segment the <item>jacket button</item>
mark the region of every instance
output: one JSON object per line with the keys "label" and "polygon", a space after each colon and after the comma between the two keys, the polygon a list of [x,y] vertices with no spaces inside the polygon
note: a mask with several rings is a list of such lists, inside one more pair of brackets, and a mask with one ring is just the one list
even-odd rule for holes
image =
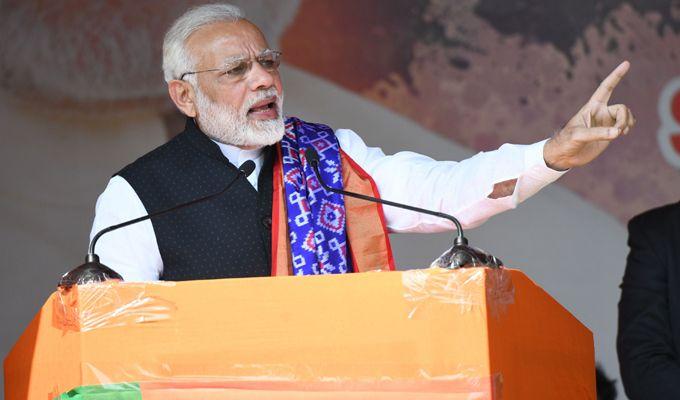
{"label": "jacket button", "polygon": [[272,218],[268,216],[262,218],[262,223],[267,229],[271,229],[272,225]]}

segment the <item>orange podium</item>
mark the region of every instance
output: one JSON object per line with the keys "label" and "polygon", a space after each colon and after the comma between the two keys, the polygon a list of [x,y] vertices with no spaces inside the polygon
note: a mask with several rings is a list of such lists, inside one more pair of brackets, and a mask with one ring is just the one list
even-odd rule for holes
{"label": "orange podium", "polygon": [[136,283],[110,283],[75,287],[67,292],[53,293],[4,361],[6,400],[31,399],[244,399],[379,399],[595,399],[594,349],[592,333],[524,274],[518,270],[473,268],[457,270],[432,269],[325,276],[254,278],[180,282]]}

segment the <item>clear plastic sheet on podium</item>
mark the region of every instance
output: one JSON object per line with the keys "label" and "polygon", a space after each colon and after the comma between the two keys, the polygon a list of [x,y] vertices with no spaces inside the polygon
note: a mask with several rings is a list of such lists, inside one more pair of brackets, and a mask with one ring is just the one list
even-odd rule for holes
{"label": "clear plastic sheet on podium", "polygon": [[322,399],[388,399],[392,400],[571,398],[595,399],[593,335],[553,299],[518,270],[474,268],[454,271],[434,269],[327,276],[256,278],[165,283],[109,283],[81,286],[53,293],[5,360],[5,399],[241,399],[245,400]]}

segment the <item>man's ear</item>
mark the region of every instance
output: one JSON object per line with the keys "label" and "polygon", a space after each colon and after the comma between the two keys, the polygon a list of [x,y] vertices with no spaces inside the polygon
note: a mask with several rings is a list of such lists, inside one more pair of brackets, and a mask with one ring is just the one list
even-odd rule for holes
{"label": "man's ear", "polygon": [[185,81],[179,80],[171,80],[168,84],[168,89],[169,95],[174,103],[180,111],[189,117],[194,117],[197,115],[195,101],[195,93],[192,85]]}

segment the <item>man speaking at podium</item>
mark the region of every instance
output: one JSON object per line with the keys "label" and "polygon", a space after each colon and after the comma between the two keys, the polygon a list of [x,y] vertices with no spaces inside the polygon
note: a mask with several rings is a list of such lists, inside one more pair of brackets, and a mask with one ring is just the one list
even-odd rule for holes
{"label": "man speaking at podium", "polygon": [[[163,42],[163,70],[171,100],[187,118],[184,132],[117,172],[97,201],[92,234],[108,226],[213,193],[236,178],[234,185],[221,196],[118,230],[102,238],[97,249],[101,260],[128,281],[182,280],[279,275],[324,274],[394,269],[388,232],[434,232],[455,229],[450,221],[328,193],[321,187],[303,153],[311,147],[319,154],[321,175],[329,185],[406,204],[453,214],[467,227],[478,225],[493,215],[512,208],[561,176],[569,168],[586,164],[598,156],[612,140],[629,131],[635,120],[626,105],[607,105],[613,90],[630,66],[624,61],[603,81],[591,98],[561,130],[549,139],[530,145],[503,145],[496,151],[481,153],[461,162],[439,162],[409,151],[386,156],[379,148],[368,147],[354,131],[283,117],[284,92],[278,69],[283,54],[269,47],[262,33],[234,5],[212,4],[191,9],[173,23]],[[246,179],[238,177],[237,167],[252,159],[256,169]]]}

